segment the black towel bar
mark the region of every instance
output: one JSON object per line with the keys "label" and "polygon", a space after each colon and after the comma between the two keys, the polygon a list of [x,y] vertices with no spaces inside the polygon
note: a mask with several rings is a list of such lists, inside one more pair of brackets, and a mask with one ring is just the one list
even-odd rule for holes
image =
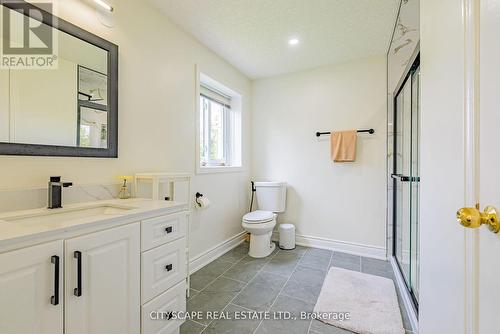
{"label": "black towel bar", "polygon": [[[375,130],[373,129],[360,129],[362,130],[357,130],[358,133],[365,133],[374,134],[375,132]],[[316,132],[316,136],[319,137],[322,135],[327,135],[332,133],[330,132]]]}

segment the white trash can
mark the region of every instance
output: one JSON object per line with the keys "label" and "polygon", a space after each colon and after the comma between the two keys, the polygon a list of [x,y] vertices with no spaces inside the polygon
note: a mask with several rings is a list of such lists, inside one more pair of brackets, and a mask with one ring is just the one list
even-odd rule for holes
{"label": "white trash can", "polygon": [[290,250],[295,248],[295,226],[292,224],[280,224],[279,229],[279,247],[282,249],[286,250]]}

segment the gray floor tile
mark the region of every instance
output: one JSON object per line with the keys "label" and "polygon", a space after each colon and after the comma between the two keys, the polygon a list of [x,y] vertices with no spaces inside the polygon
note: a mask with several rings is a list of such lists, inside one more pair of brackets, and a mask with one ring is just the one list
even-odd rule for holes
{"label": "gray floor tile", "polygon": [[253,310],[260,311],[267,311],[271,306],[287,279],[287,277],[266,272],[260,272],[239,294],[231,303]]}
{"label": "gray floor tile", "polygon": [[326,272],[321,270],[304,267],[299,265],[290,278],[282,292],[283,294],[306,301],[310,303],[315,304],[321,290]]}
{"label": "gray floor tile", "polygon": [[221,292],[238,293],[242,290],[245,285],[245,283],[241,282],[228,278],[222,276],[218,278],[204,289],[203,292],[208,293],[212,293],[216,294]]}
{"label": "gray floor tile", "polygon": [[[218,334],[226,333],[231,334],[235,333],[240,334],[252,334],[259,324],[261,319],[253,319],[249,317],[245,319],[241,318],[241,316],[247,314],[248,317],[248,311],[238,306],[230,304],[226,308],[223,312],[227,312],[229,319],[222,319],[214,320],[206,329],[203,333]],[[239,312],[240,319],[237,318],[238,314],[235,312]]]}
{"label": "gray floor tile", "polygon": [[248,254],[248,244],[246,243],[242,243],[233,249],[222,255],[219,259],[225,261],[233,263],[236,263]]}
{"label": "gray floor tile", "polygon": [[188,290],[190,291],[188,300],[191,299],[199,293],[199,291],[192,289]]}
{"label": "gray floor tile", "polygon": [[275,273],[281,275],[287,276],[292,273],[301,257],[301,254],[285,252],[280,251],[263,267],[263,271]]}
{"label": "gray floor tile", "polygon": [[200,324],[194,322],[190,320],[186,320],[181,326],[180,329],[180,333],[183,334],[198,334],[202,332],[202,331],[207,327]]}
{"label": "gray floor tile", "polygon": [[394,280],[394,276],[390,262],[371,258],[361,257],[361,272],[365,273],[385,277]]}
{"label": "gray floor tile", "polygon": [[[192,288],[187,307],[189,312],[198,311],[226,311],[231,312],[252,310],[267,311],[271,308],[275,311],[300,312],[310,312],[315,304],[329,267],[329,265],[394,279],[390,262],[320,249],[313,249],[299,246],[293,250],[277,250],[267,258],[255,259],[248,256],[248,244],[242,244],[200,270],[191,277]],[[233,320],[221,319],[213,321],[209,319],[194,319],[197,321],[186,321],[181,328],[181,333],[248,333],[307,333],[310,324],[310,334],[351,334],[351,332],[326,324],[317,320],[265,320],[261,323],[259,319]],[[411,328],[404,307],[400,300],[400,306],[405,328],[410,334]]]}
{"label": "gray floor tile", "polygon": [[[276,312],[283,311],[290,312],[292,316],[295,316],[299,321],[301,318],[301,312],[307,312],[309,313],[313,311],[315,304],[308,302],[295,298],[288,296],[283,295],[279,295],[272,307],[270,312]],[[304,319],[308,321],[308,319]]]}
{"label": "gray floor tile", "polygon": [[249,285],[253,285],[258,286],[267,287],[280,290],[288,279],[288,276],[282,275],[266,272],[260,272],[250,283]]}
{"label": "gray floor tile", "polygon": [[210,323],[211,319],[207,318],[206,312],[216,312],[220,311],[240,292],[244,285],[243,283],[222,277],[220,277],[211,284],[203,291],[198,294],[194,297],[188,300],[187,307],[188,312],[203,312],[202,317],[195,320],[205,325]]}
{"label": "gray floor tile", "polygon": [[313,332],[320,334],[349,334],[353,333],[353,332],[333,326],[334,325],[327,324],[318,320],[313,320],[311,324],[310,330]]}
{"label": "gray floor tile", "polygon": [[309,327],[310,319],[301,319],[301,312],[312,312],[314,305],[291,297],[280,295],[276,300],[270,311],[274,314],[280,314],[276,312],[289,312],[293,319],[280,319],[264,320],[256,333],[288,333],[307,334]]}
{"label": "gray floor tile", "polygon": [[299,261],[303,254],[301,254],[296,252],[292,252],[280,250],[278,252],[271,260],[278,260],[284,262]]}
{"label": "gray floor tile", "polygon": [[307,334],[308,332],[307,328],[304,329],[305,326],[294,326],[295,321],[287,320],[264,320],[258,328],[256,332],[258,334]]}
{"label": "gray floor tile", "polygon": [[247,255],[239,262],[237,263],[242,264],[251,263],[256,263],[264,265],[270,261],[274,256],[275,255],[270,255],[264,258],[254,258]]}
{"label": "gray floor tile", "polygon": [[333,252],[331,250],[315,248],[310,248],[307,250],[307,254],[309,254],[313,256],[330,259],[331,256]]}
{"label": "gray floor tile", "polygon": [[324,256],[318,256],[308,251],[308,252],[304,254],[299,263],[299,265],[303,266],[322,270],[326,271],[329,267],[330,263],[330,257]]}
{"label": "gray floor tile", "polygon": [[228,262],[218,259],[210,263],[196,272],[196,273],[192,274],[190,278],[191,288],[199,291],[203,290],[206,286],[219,276],[230,267],[234,264]]}
{"label": "gray floor tile", "polygon": [[255,259],[250,257],[246,257],[236,264],[223,274],[225,275],[223,276],[246,282],[250,281],[263,267],[270,259]]}
{"label": "gray floor tile", "polygon": [[361,257],[356,255],[349,254],[340,252],[334,252],[332,256],[331,262],[331,266],[338,267],[345,269],[356,271],[361,271]]}

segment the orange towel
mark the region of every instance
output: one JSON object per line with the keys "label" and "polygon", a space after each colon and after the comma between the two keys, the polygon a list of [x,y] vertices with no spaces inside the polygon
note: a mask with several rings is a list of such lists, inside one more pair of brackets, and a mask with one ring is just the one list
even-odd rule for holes
{"label": "orange towel", "polygon": [[348,130],[350,131],[332,132],[331,137],[331,154],[333,162],[354,162],[356,157],[357,130]]}

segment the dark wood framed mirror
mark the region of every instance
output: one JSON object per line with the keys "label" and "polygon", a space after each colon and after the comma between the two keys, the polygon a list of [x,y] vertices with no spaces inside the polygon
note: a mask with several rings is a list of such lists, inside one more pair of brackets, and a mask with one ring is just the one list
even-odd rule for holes
{"label": "dark wood framed mirror", "polygon": [[51,14],[50,3],[34,5],[21,0],[17,1],[0,1],[2,35],[0,33],[0,155],[52,156],[118,158],[118,46]]}

